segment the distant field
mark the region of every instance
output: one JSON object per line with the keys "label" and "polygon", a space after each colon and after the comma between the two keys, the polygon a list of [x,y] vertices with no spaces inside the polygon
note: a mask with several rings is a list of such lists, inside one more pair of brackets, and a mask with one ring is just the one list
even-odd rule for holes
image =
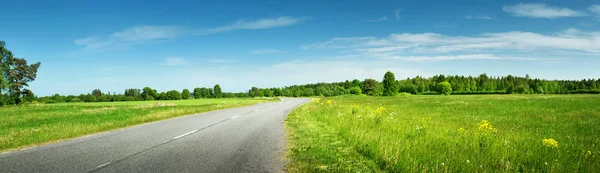
{"label": "distant field", "polygon": [[481,96],[414,96],[376,97],[346,96],[316,100],[293,111],[286,119],[289,147],[287,155],[289,162],[286,169],[290,172],[595,172],[600,170],[600,95],[483,95]]}
{"label": "distant field", "polygon": [[4,151],[10,149],[20,148],[43,143],[85,135],[143,123],[155,121],[190,114],[210,111],[220,109],[244,106],[273,100],[249,99],[196,99],[194,100],[159,101],[121,102],[89,103],[34,104],[15,106],[0,107],[0,151]]}

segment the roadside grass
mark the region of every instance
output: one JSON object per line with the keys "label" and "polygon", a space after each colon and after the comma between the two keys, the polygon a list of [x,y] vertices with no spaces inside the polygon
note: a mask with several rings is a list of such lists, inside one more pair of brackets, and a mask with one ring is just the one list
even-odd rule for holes
{"label": "roadside grass", "polygon": [[10,150],[28,147],[40,144],[62,140],[71,138],[115,129],[150,122],[186,115],[221,109],[245,106],[270,101],[276,101],[271,99],[195,99],[191,100],[161,101],[119,102],[83,103],[39,104],[0,107],[0,152]]}
{"label": "roadside grass", "polygon": [[344,96],[317,100],[302,106],[290,113],[286,120],[287,135],[289,146],[287,153],[288,164],[285,169],[290,172],[594,172],[600,169],[600,96],[594,95],[480,95],[476,96],[413,96],[379,97]]}

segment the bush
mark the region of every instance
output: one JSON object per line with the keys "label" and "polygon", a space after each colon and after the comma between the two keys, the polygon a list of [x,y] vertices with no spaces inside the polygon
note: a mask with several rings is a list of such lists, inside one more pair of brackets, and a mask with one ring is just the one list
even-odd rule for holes
{"label": "bush", "polygon": [[446,95],[450,95],[452,92],[452,88],[450,83],[446,81],[442,82],[441,81],[438,85],[439,90],[438,92],[443,94]]}
{"label": "bush", "polygon": [[362,90],[358,87],[351,87],[353,88],[349,88],[349,93],[355,95],[360,95],[362,94]]}

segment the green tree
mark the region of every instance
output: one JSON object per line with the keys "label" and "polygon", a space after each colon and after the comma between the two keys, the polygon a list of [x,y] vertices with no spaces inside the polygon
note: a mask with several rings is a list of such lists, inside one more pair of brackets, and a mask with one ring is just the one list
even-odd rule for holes
{"label": "green tree", "polygon": [[33,92],[32,91],[28,89],[24,89],[24,93],[23,100],[25,102],[31,102],[35,100],[35,96]]}
{"label": "green tree", "polygon": [[27,93],[23,89],[29,86],[28,83],[34,81],[37,76],[37,71],[41,63],[28,64],[24,58],[15,58],[12,52],[5,47],[5,42],[1,41],[0,42],[0,95],[4,95],[0,101],[0,105],[9,104],[17,104],[21,102],[21,96],[25,96]]}
{"label": "green tree", "polygon": [[181,98],[185,100],[189,99],[191,95],[189,90],[187,89],[183,89],[183,90],[181,94]]}
{"label": "green tree", "polygon": [[441,81],[438,85],[438,92],[445,95],[450,95],[452,92],[452,88],[450,83],[446,81],[442,82]]}
{"label": "green tree", "polygon": [[398,87],[394,74],[391,72],[389,71],[385,73],[383,81],[383,95],[386,96],[391,96],[395,95],[398,91]]}
{"label": "green tree", "polygon": [[216,84],[213,88],[213,92],[214,98],[221,98],[222,96],[222,92],[221,88],[219,84]]}
{"label": "green tree", "polygon": [[202,98],[202,92],[201,88],[197,88],[199,87],[195,88],[194,87],[193,93],[193,97],[196,98]]}
{"label": "green tree", "polygon": [[370,95],[372,96],[377,88],[377,81],[373,79],[365,79],[363,83],[363,87],[362,90],[364,94]]}
{"label": "green tree", "polygon": [[103,95],[103,94],[100,89],[95,89],[92,91],[92,95],[97,99],[101,96]]}
{"label": "green tree", "polygon": [[182,96],[180,92],[176,90],[171,90],[167,92],[166,95],[166,100],[181,100]]}
{"label": "green tree", "polygon": [[355,95],[361,95],[362,93],[361,89],[359,88],[361,87],[356,86],[354,87],[349,88],[349,93]]}
{"label": "green tree", "polygon": [[157,91],[149,87],[144,87],[142,90],[141,96],[143,100],[147,100],[148,101],[157,99],[158,96]]}

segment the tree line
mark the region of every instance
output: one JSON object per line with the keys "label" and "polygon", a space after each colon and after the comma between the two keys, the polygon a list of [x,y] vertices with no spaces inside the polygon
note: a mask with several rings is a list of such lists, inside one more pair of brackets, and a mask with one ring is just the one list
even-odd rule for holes
{"label": "tree line", "polygon": [[203,98],[237,98],[260,97],[301,97],[322,96],[327,97],[351,94],[356,95],[381,96],[391,96],[402,93],[430,95],[435,94],[551,94],[576,94],[581,93],[600,94],[600,79],[568,80],[548,80],[532,78],[528,75],[520,77],[510,75],[499,77],[491,77],[484,74],[477,76],[463,76],[437,75],[427,78],[418,76],[411,78],[396,80],[392,72],[387,72],[381,82],[374,79],[366,79],[361,81],[357,79],[351,81],[297,85],[283,87],[263,88],[253,87],[246,92],[222,92],[220,85],[216,84],[213,88],[199,87],[192,90],[184,89],[182,91],[172,90],[165,92],[159,92],[149,87],[141,89],[126,89],[124,94],[110,93],[102,93],[98,88],[87,94],[63,96],[56,94],[52,96],[40,97],[36,101],[48,103],[75,102],[102,102],[125,101],[172,100]]}
{"label": "tree line", "polygon": [[236,98],[259,97],[287,97],[334,96],[350,94],[357,95],[382,96],[392,96],[399,93],[420,94],[426,95],[431,94],[520,94],[577,94],[581,93],[592,94],[600,94],[600,79],[566,80],[549,80],[532,78],[528,75],[521,77],[509,75],[505,76],[489,76],[484,73],[478,76],[438,75],[426,78],[419,76],[397,80],[392,72],[385,73],[382,82],[375,79],[355,80],[339,82],[296,85],[282,87],[264,88],[252,87],[246,92],[223,92],[219,84],[212,87],[199,87],[192,90],[185,89],[181,91],[175,90],[160,92],[149,87],[141,89],[126,89],[123,94],[112,92],[104,93],[99,89],[94,89],[91,93],[65,96],[57,94],[44,97],[36,97],[32,91],[28,89],[28,83],[34,81],[37,76],[37,71],[41,64],[40,62],[30,64],[23,58],[14,57],[13,53],[5,47],[5,42],[0,41],[0,106],[35,101],[47,103],[78,102],[104,102],[127,101],[176,100],[198,98]]}

